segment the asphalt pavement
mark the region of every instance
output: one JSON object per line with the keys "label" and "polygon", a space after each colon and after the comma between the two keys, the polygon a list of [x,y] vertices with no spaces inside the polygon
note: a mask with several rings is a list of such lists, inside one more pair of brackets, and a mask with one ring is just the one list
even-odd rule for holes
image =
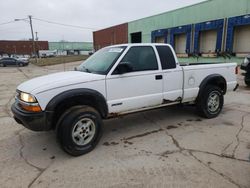
{"label": "asphalt pavement", "polygon": [[72,69],[81,62],[76,62],[63,65],[58,65],[46,67],[39,67],[32,65],[20,68],[14,67],[0,67],[0,187],[122,187],[224,187],[228,188],[235,187],[250,188],[250,89],[243,84],[243,77],[239,75],[238,79],[240,86],[239,91],[228,93],[225,97],[225,105],[220,117],[213,119],[203,119],[196,115],[194,106],[174,106],[130,115],[114,119],[106,120],[104,124],[104,134],[98,146],[90,153],[80,157],[72,157],[63,152],[56,140],[55,132],[36,133],[24,128],[15,122],[10,111],[10,107],[14,100],[15,90],[18,84],[31,78],[51,73]]}

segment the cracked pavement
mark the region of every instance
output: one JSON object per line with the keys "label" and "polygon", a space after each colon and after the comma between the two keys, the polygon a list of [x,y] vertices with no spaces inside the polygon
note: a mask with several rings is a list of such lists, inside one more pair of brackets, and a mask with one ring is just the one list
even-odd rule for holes
{"label": "cracked pavement", "polygon": [[13,120],[10,109],[15,93],[16,86],[25,80],[42,75],[67,70],[72,70],[80,62],[58,65],[47,67],[37,67],[33,65],[21,68],[9,67],[0,69],[0,169],[0,187],[146,187],[239,187],[246,188],[250,187],[250,89],[244,86],[242,76],[238,77],[240,85],[239,91],[230,93],[225,96],[225,106],[219,118],[209,120],[201,118],[196,115],[194,107],[190,106],[174,106],[130,115],[105,121],[103,137],[95,150],[86,155],[75,158],[67,155],[60,148],[56,140],[55,132],[38,133],[27,130]]}

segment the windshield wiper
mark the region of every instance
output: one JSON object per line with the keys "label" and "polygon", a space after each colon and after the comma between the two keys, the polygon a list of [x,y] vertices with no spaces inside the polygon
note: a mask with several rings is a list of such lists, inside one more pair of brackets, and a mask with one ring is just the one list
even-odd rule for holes
{"label": "windshield wiper", "polygon": [[83,68],[85,72],[90,73],[92,72],[87,68],[84,66],[81,67]]}

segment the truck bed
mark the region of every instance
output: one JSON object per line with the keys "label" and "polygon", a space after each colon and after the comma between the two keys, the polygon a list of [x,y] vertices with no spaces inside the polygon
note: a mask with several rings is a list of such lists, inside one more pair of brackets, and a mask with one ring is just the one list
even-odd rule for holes
{"label": "truck bed", "polygon": [[189,101],[193,99],[193,97],[198,95],[200,85],[204,79],[204,78],[215,75],[220,75],[224,77],[227,82],[227,91],[232,91],[235,87],[236,83],[237,85],[236,78],[235,69],[237,65],[236,63],[193,63],[191,64],[181,65],[183,72],[184,80],[183,78],[184,84],[183,82],[184,91],[184,95],[183,99],[186,101]]}
{"label": "truck bed", "polygon": [[190,63],[186,62],[188,63],[181,63],[180,66],[187,66],[200,65],[210,65],[219,64],[223,64],[227,62],[218,62],[204,63]]}

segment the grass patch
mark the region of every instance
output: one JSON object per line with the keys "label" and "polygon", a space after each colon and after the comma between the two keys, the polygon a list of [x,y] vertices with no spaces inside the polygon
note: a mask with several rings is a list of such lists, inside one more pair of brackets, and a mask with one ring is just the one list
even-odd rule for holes
{"label": "grass patch", "polygon": [[30,59],[30,63],[32,63],[39,66],[43,66],[54,65],[60,64],[73,62],[86,60],[89,56],[85,55],[80,55],[76,56],[62,56],[47,58],[38,58],[38,63],[36,63],[35,59]]}

